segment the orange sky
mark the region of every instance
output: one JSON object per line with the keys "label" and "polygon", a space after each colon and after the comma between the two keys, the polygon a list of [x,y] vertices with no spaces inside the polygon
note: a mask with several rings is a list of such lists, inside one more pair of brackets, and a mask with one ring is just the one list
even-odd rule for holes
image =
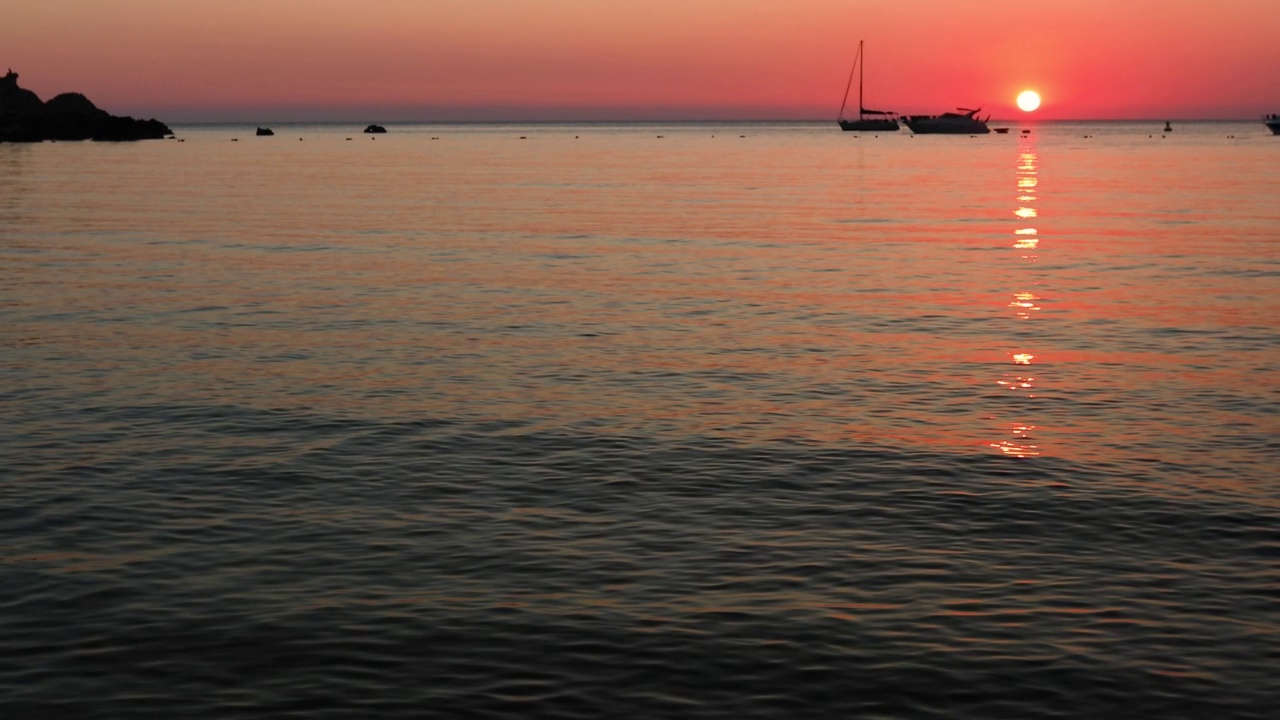
{"label": "orange sky", "polygon": [[21,84],[44,97],[79,90],[108,111],[174,120],[411,119],[826,119],[836,115],[858,39],[867,41],[867,105],[903,112],[933,112],[980,105],[999,118],[1019,116],[1013,100],[1020,89],[1037,88],[1045,99],[1039,118],[1251,118],[1280,108],[1280,6],[1271,0],[644,0],[120,0],[7,0],[0,16],[0,64],[21,73]]}

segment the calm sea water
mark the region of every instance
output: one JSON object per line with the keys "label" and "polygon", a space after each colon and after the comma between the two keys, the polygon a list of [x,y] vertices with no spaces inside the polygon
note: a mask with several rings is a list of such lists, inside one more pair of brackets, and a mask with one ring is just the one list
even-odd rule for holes
{"label": "calm sea water", "polygon": [[0,713],[7,717],[943,718],[1274,717],[1280,699],[1280,141],[1258,123],[1112,124],[1060,123],[979,138],[841,134],[832,124],[552,125],[395,125],[376,139],[344,126],[277,126],[271,139],[241,127],[179,127],[180,143],[0,145]]}

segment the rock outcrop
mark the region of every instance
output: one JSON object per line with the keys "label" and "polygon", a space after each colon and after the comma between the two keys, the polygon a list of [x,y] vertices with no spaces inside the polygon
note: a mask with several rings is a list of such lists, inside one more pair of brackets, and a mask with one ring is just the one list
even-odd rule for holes
{"label": "rock outcrop", "polygon": [[82,140],[127,141],[164,138],[173,134],[165,124],[155,119],[145,120],[114,116],[96,107],[88,98],[78,93],[65,93],[43,103],[35,93],[17,86],[18,75],[11,70],[0,81],[0,142],[38,142],[46,140]]}

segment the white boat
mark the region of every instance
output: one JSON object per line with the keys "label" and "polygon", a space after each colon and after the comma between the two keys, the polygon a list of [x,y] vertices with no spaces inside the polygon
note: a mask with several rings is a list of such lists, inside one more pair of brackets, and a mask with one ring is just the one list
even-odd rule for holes
{"label": "white boat", "polygon": [[[867,109],[863,105],[863,74],[862,69],[865,64],[863,57],[863,41],[859,41],[859,46],[850,75],[838,120],[841,129],[845,131],[895,131],[899,129],[899,124],[893,117],[896,113],[885,111]],[[844,115],[855,70],[858,72],[859,84],[859,94],[858,98],[859,112],[857,119],[846,119]]]}
{"label": "white boat", "polygon": [[1272,134],[1280,135],[1280,114],[1270,114],[1263,117],[1264,124],[1274,133]]}
{"label": "white boat", "polygon": [[903,116],[902,120],[913,133],[920,134],[985,134],[990,132],[986,120],[976,117],[981,108],[976,109],[958,108],[959,112],[953,113],[949,112],[938,115],[925,115]]}

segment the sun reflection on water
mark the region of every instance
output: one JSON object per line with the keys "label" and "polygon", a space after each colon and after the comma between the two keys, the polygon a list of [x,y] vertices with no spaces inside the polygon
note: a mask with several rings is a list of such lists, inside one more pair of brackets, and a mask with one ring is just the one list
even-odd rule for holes
{"label": "sun reflection on water", "polygon": [[1039,446],[1031,443],[1032,438],[1031,432],[1036,429],[1035,425],[1019,423],[1011,423],[1008,428],[1008,432],[1012,435],[1012,439],[1006,439],[991,443],[991,447],[996,449],[1004,455],[1018,457],[1029,457],[1041,455]]}
{"label": "sun reflection on water", "polygon": [[1033,293],[1022,291],[1013,294],[1014,299],[1009,303],[1009,307],[1015,308],[1015,313],[1018,318],[1022,320],[1029,320],[1031,317],[1031,313],[1039,311],[1043,308],[1034,302],[1042,298]]}
{"label": "sun reflection on water", "polygon": [[[1034,205],[1038,198],[1038,155],[1032,139],[1025,137],[1021,141],[1015,174],[1016,190],[1014,216],[1024,221],[1039,217],[1038,209]],[[989,445],[1007,457],[1032,457],[1042,454],[1039,445],[1033,443],[1031,433],[1037,426],[1029,420],[1020,419],[1002,422],[1001,438]],[[1041,296],[1031,290],[1023,289],[1012,292],[1012,299],[1005,302],[1018,321],[1030,321],[1042,308],[1039,303]],[[1018,260],[1035,263],[1039,257],[1034,253],[1039,249],[1040,238],[1038,228],[1025,226],[1014,229],[1012,249],[1020,251]],[[1006,373],[995,383],[1002,388],[1028,400],[1035,398],[1036,378],[1030,374]],[[1014,365],[1030,367],[1037,355],[1029,350],[1019,350],[1008,355]]]}

